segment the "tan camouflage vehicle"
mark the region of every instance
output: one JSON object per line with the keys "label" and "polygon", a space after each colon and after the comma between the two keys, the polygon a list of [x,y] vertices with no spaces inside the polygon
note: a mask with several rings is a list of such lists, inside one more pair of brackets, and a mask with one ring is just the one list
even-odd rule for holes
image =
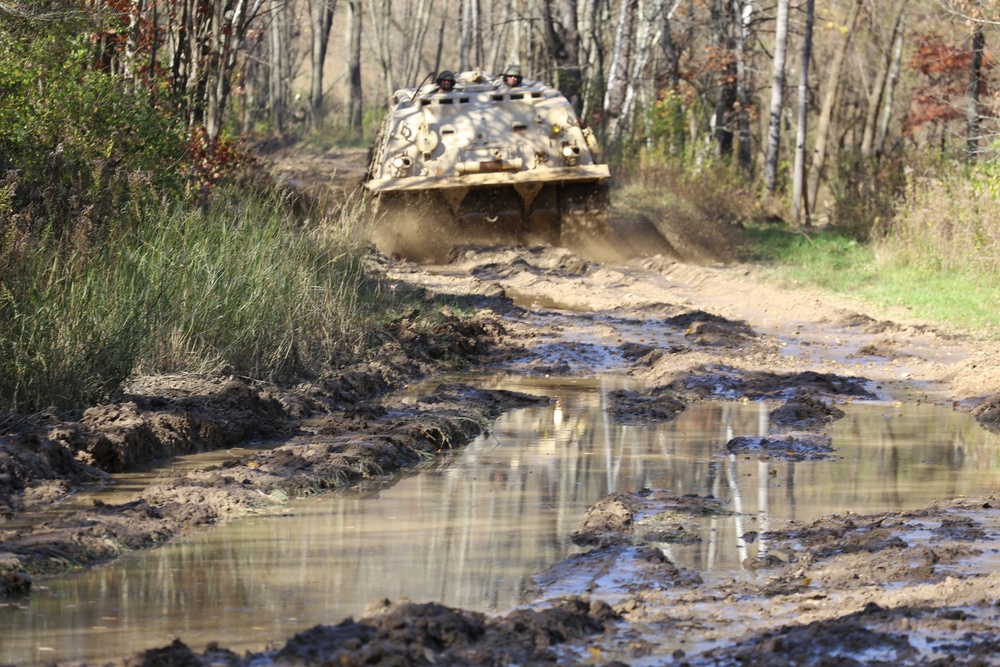
{"label": "tan camouflage vehicle", "polygon": [[570,102],[553,87],[517,75],[512,86],[504,83],[504,78],[476,70],[458,74],[442,73],[437,83],[396,92],[376,138],[365,188],[378,202],[380,220],[373,239],[383,251],[405,255],[439,254],[457,243],[498,244],[566,243],[570,235],[596,235],[607,225],[609,168],[595,161],[598,145],[591,130],[582,126]]}

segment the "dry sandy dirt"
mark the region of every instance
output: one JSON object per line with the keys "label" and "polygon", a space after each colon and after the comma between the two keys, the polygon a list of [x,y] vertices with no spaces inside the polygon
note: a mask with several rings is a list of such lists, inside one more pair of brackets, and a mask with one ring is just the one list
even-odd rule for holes
{"label": "dry sandy dirt", "polygon": [[[546,398],[445,384],[414,406],[371,400],[409,382],[455,367],[528,373],[591,374],[580,340],[618,360],[615,371],[643,380],[645,391],[614,393],[611,411],[617,420],[668,421],[692,402],[715,397],[784,400],[771,415],[773,437],[728,443],[740,455],[821,458],[828,449],[824,428],[843,414],[836,404],[873,395],[943,404],[972,413],[985,429],[1000,430],[1000,352],[997,343],[911,319],[907,314],[771,284],[752,265],[708,263],[676,251],[684,230],[670,229],[670,220],[646,221],[642,234],[660,234],[657,244],[605,240],[577,252],[564,248],[457,247],[443,265],[427,266],[371,253],[370,268],[396,289],[420,289],[426,306],[389,325],[380,354],[308,385],[276,387],[230,378],[141,378],[114,404],[93,407],[70,422],[51,414],[4,422],[0,435],[0,596],[10,601],[30,594],[33,584],[68,567],[105,562],[128,550],[155,547],[186,529],[211,526],[246,512],[278,509],[288,496],[340,488],[370,474],[391,472],[486,433],[499,414]],[[768,554],[745,563],[746,579],[712,582],[673,563],[657,545],[665,533],[654,517],[674,516],[669,532],[683,535],[687,523],[723,510],[712,497],[673,495],[668,488],[613,494],[591,507],[569,539],[587,550],[538,574],[523,607],[492,616],[427,602],[374,600],[364,617],[302,632],[272,651],[242,656],[214,644],[201,653],[178,641],[116,662],[131,665],[502,665],[569,664],[718,665],[1000,665],[1000,575],[987,565],[1000,548],[1000,496],[945,498],[919,511],[870,515],[832,515],[813,522],[773,525],[767,534]],[[174,454],[225,448],[258,437],[287,440],[275,449],[162,481],[121,506],[102,504],[33,521],[34,512],[83,489],[106,483],[109,475]],[[271,167],[296,184],[339,172],[336,186],[349,191],[365,156],[349,151],[299,161],[275,155]],[[680,342],[667,346],[622,343],[621,327],[638,322],[672,331]],[[302,438],[301,418],[321,419],[321,429]],[[593,261],[601,248],[615,250],[614,260]],[[636,222],[620,219],[622,235]]]}

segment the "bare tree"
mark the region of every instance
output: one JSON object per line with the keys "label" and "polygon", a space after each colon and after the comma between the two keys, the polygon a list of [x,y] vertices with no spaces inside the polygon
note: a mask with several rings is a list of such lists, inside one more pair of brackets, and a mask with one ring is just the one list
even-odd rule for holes
{"label": "bare tree", "polygon": [[737,114],[739,133],[739,154],[741,167],[748,175],[752,167],[752,155],[750,117],[750,94],[749,73],[747,65],[747,46],[751,41],[750,35],[753,16],[753,2],[741,0],[732,0],[732,7],[736,38],[736,90],[739,107]]}
{"label": "bare tree", "polygon": [[800,224],[809,222],[809,201],[803,201],[805,187],[805,161],[808,109],[808,74],[812,48],[812,38],[815,9],[815,0],[806,0],[805,24],[803,30],[802,56],[800,70],[800,79],[798,92],[796,146],[793,173],[793,216],[796,223]]}
{"label": "bare tree", "polygon": [[632,57],[635,16],[638,0],[622,0],[619,13],[614,52],[611,62],[604,102],[604,126],[609,145],[620,137],[619,125],[624,107]]}
{"label": "bare tree", "polygon": [[717,57],[722,59],[720,63],[721,70],[716,79],[715,113],[713,121],[716,144],[716,156],[727,157],[732,154],[733,134],[730,124],[732,111],[737,98],[736,83],[736,62],[729,56],[736,50],[733,42],[731,13],[727,9],[727,0],[711,0],[711,42]]}
{"label": "bare tree", "polygon": [[555,60],[557,71],[556,86],[574,105],[578,112],[581,111],[581,88],[582,76],[580,58],[580,36],[578,26],[578,11],[577,0],[542,0],[541,4],[546,41],[551,57]]}
{"label": "bare tree", "polygon": [[891,118],[895,92],[900,76],[903,49],[904,33],[902,23],[897,31],[893,45],[892,63],[884,97],[876,141],[876,150],[879,155],[884,153],[886,139]]}
{"label": "bare tree", "polygon": [[346,95],[347,125],[354,133],[360,133],[362,126],[363,109],[362,102],[361,57],[362,19],[363,13],[361,0],[348,0],[348,14],[346,42],[347,46],[347,84]]}
{"label": "bare tree", "polygon": [[975,22],[971,39],[971,51],[970,74],[967,92],[967,156],[970,161],[975,161],[979,148],[980,118],[979,102],[981,90],[983,86],[983,52],[985,48],[985,39],[982,22]]}
{"label": "bare tree", "polygon": [[322,113],[324,69],[328,44],[337,0],[312,0],[311,6],[312,14],[311,49],[311,82],[310,105],[314,119],[319,119]]}
{"label": "bare tree", "polygon": [[404,23],[407,27],[408,39],[401,68],[402,72],[402,80],[405,85],[412,85],[422,74],[421,62],[425,47],[427,34],[430,28],[431,20],[434,8],[434,0],[418,0],[414,9],[404,19]]}
{"label": "bare tree", "polygon": [[380,86],[382,97],[386,99],[392,95],[396,86],[393,75],[393,57],[391,28],[392,22],[393,4],[391,0],[383,0],[379,2],[368,2],[372,30],[374,34],[370,35],[371,50],[378,66]]}
{"label": "bare tree", "polygon": [[893,66],[893,55],[902,24],[905,11],[908,0],[899,0],[893,21],[891,37],[887,45],[882,63],[876,75],[869,97],[861,146],[861,154],[866,156],[872,153],[875,141],[879,108],[887,98],[888,88],[892,79],[890,74]]}
{"label": "bare tree", "polygon": [[846,24],[846,30],[829,66],[827,79],[820,113],[817,122],[816,136],[813,151],[812,166],[808,182],[808,199],[814,206],[818,195],[819,184],[825,163],[830,128],[844,61],[853,35],[863,0],[854,0]]}
{"label": "bare tree", "polygon": [[665,5],[667,0],[663,0],[658,13],[660,24],[659,36],[661,49],[665,60],[665,74],[668,92],[672,99],[669,106],[671,132],[670,143],[670,149],[674,154],[683,155],[685,143],[685,134],[683,126],[684,114],[677,97],[680,92],[681,77],[680,66],[680,51],[673,37],[673,16],[682,0],[674,0],[668,10]]}
{"label": "bare tree", "polygon": [[783,96],[785,84],[785,67],[789,13],[789,0],[778,0],[776,23],[775,47],[773,61],[772,85],[768,129],[768,141],[765,165],[765,186],[768,193],[773,193],[776,186],[777,169],[779,157],[781,130],[781,119],[783,111]]}

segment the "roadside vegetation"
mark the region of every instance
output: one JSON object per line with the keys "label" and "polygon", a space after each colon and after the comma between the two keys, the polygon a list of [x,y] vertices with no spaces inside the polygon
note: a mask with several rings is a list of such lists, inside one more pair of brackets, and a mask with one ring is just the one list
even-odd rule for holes
{"label": "roadside vegetation", "polygon": [[776,284],[817,288],[884,306],[900,308],[912,317],[939,323],[951,329],[990,338],[1000,337],[1000,169],[995,161],[970,165],[960,159],[943,160],[917,170],[894,163],[864,170],[842,170],[835,185],[834,202],[830,215],[807,226],[788,222],[782,202],[764,203],[734,169],[715,162],[701,169],[685,169],[671,160],[645,152],[633,166],[620,168],[620,206],[639,211],[651,219],[668,220],[693,237],[728,238],[735,247],[718,249],[717,260],[750,262],[766,269],[765,275]]}
{"label": "roadside vegetation", "polygon": [[366,211],[360,202],[296,215],[294,202],[262,176],[251,155],[233,138],[208,139],[203,132],[189,130],[169,107],[155,103],[150,92],[132,91],[122,81],[90,67],[90,53],[74,40],[82,26],[71,21],[50,23],[40,35],[27,23],[7,19],[0,42],[0,286],[0,413],[70,412],[114,398],[128,379],[140,373],[223,373],[276,382],[315,377],[366,351],[372,320],[389,317],[378,309],[393,308],[361,268],[364,241],[359,234]]}

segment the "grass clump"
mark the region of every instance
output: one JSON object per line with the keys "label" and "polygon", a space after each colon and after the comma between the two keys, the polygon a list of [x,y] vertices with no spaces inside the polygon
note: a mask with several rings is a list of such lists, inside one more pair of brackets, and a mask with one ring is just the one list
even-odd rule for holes
{"label": "grass clump", "polygon": [[222,372],[275,381],[318,374],[342,355],[364,349],[373,289],[366,280],[361,265],[363,246],[356,232],[365,211],[360,201],[342,210],[338,218],[303,227],[289,227],[282,197],[221,192],[202,208],[176,204],[145,212],[140,221],[62,232],[51,226],[34,232],[5,227],[0,249],[0,411],[28,413],[52,407],[64,412],[110,399],[128,377],[137,372]]}

